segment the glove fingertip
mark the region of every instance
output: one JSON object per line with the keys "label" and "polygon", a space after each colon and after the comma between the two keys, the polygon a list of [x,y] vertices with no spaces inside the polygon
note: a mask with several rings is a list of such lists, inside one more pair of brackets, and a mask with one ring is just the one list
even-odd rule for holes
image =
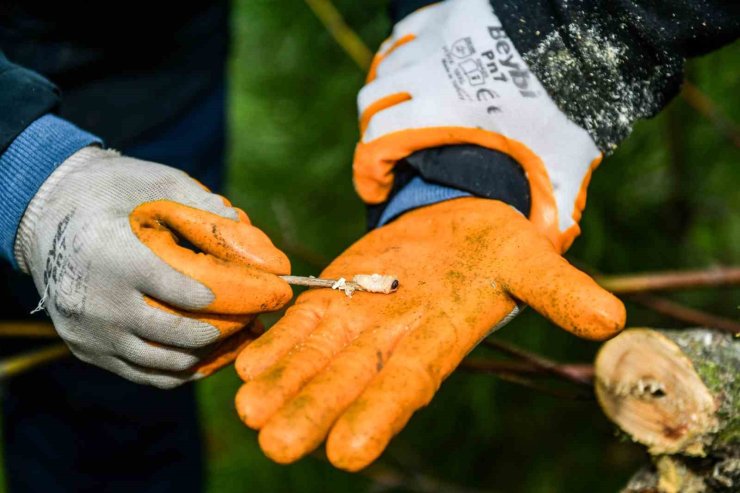
{"label": "glove fingertip", "polygon": [[291,270],[290,260],[285,253],[275,246],[271,239],[260,229],[252,225],[244,212],[235,208],[241,219],[243,213],[244,220],[222,225],[220,232],[225,243],[213,252],[217,255],[226,260],[253,266],[277,275],[288,275]]}
{"label": "glove fingertip", "polygon": [[607,339],[618,333],[625,326],[626,312],[623,302],[594,283],[585,283],[572,291],[560,290],[555,301],[543,303],[539,300],[532,300],[531,306],[558,326],[579,337],[590,340],[598,341]]}
{"label": "glove fingertip", "polygon": [[[243,382],[248,382],[254,379],[257,375],[259,373],[258,366],[253,363],[255,360],[252,355],[256,346],[258,346],[259,342],[243,349],[237,356],[235,363],[235,368],[238,375]],[[237,394],[237,401],[241,402],[243,398],[239,398],[239,394]]]}
{"label": "glove fingertip", "polygon": [[582,321],[574,328],[574,332],[581,337],[597,341],[605,340],[612,337],[621,331],[624,327],[626,323],[626,310],[623,302],[610,293],[604,291],[600,299],[582,314]]}
{"label": "glove fingertip", "polygon": [[289,429],[272,426],[268,423],[260,432],[258,436],[258,440],[260,447],[267,457],[276,462],[282,464],[289,464],[298,460],[304,456],[306,452],[303,440]]}
{"label": "glove fingertip", "polygon": [[250,225],[250,229],[249,233],[254,243],[251,247],[251,263],[267,271],[276,275],[289,275],[291,271],[291,264],[287,255],[273,244],[269,237],[262,231]]}
{"label": "glove fingertip", "polygon": [[233,207],[237,214],[239,222],[244,224],[251,225],[251,222],[248,216],[245,211],[240,208],[236,207]]}
{"label": "glove fingertip", "polygon": [[277,276],[274,276],[274,280],[266,290],[267,295],[265,300],[260,307],[262,311],[275,311],[284,307],[293,297],[292,287],[284,280]]}
{"label": "glove fingertip", "polygon": [[383,440],[382,437],[387,435],[376,431],[373,436],[366,434],[355,434],[345,420],[340,419],[331,432],[326,443],[326,454],[331,464],[337,468],[350,472],[356,472],[361,470],[378,458],[388,443],[389,439]]}
{"label": "glove fingertip", "polygon": [[526,303],[557,325],[579,337],[592,340],[604,340],[616,334],[624,327],[626,316],[624,305],[620,300],[600,286],[588,275],[574,267],[558,254],[551,250],[537,254],[531,253],[517,262],[507,276],[508,290],[512,296]]}
{"label": "glove fingertip", "polygon": [[253,386],[248,383],[241,386],[236,396],[235,403],[237,411],[242,422],[250,428],[255,429],[259,429],[264,425],[267,420],[266,414],[260,405],[261,401],[254,391]]}
{"label": "glove fingertip", "polygon": [[289,275],[291,271],[291,265],[289,259],[285,253],[273,246],[274,250],[266,262],[266,269],[277,275]]}
{"label": "glove fingertip", "polygon": [[[234,402],[235,408],[240,419],[243,423],[247,424],[247,420],[245,402],[245,397],[244,393],[245,385],[242,385],[237,392],[235,396]],[[237,372],[238,370],[238,360],[237,362]]]}
{"label": "glove fingertip", "polygon": [[200,273],[201,275],[194,278],[209,288],[214,295],[213,301],[203,310],[212,313],[235,315],[245,315],[276,311],[285,306],[293,298],[293,293],[289,284],[277,276],[256,270],[250,267],[235,266],[234,272],[214,270]]}

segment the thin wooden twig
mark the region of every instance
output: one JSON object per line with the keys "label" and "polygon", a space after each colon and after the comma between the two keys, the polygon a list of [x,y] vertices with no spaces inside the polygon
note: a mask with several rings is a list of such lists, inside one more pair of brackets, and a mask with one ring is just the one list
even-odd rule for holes
{"label": "thin wooden twig", "polygon": [[712,287],[730,285],[740,285],[740,267],[731,266],[698,270],[653,272],[635,274],[604,276],[595,276],[595,280],[604,288],[616,294],[624,294],[651,291],[661,291],[687,289],[701,287]]}
{"label": "thin wooden twig", "polygon": [[326,279],[313,277],[297,276],[292,276],[286,275],[280,277],[287,282],[292,285],[311,287],[327,288],[331,288],[337,283],[337,279]]}
{"label": "thin wooden twig", "polygon": [[[378,493],[388,491],[395,491],[399,489],[417,493],[436,493],[440,492],[459,493],[484,493],[480,490],[472,489],[453,483],[447,482],[419,471],[413,471],[408,467],[396,467],[381,459],[356,473],[368,479],[373,483],[369,490],[373,493]],[[331,464],[323,450],[315,450],[308,455],[313,458],[327,465]]]}
{"label": "thin wooden twig", "polygon": [[735,321],[699,310],[688,307],[674,301],[661,297],[641,293],[626,296],[626,299],[642,305],[656,312],[687,323],[695,326],[713,328],[729,332],[733,334],[740,334],[740,323]]}
{"label": "thin wooden twig", "polygon": [[510,343],[495,339],[485,339],[483,344],[488,347],[512,356],[528,363],[544,371],[568,381],[583,386],[592,387],[593,372],[588,372],[584,373],[581,369],[574,371],[573,365],[562,365],[541,355],[520,348]]}
{"label": "thin wooden twig", "polygon": [[[653,311],[695,326],[714,328],[736,334],[740,333],[740,323],[735,321],[686,306],[666,298],[634,290],[634,291],[621,294],[624,299],[637,303]],[[691,275],[694,279],[688,282],[686,278],[676,282],[665,279],[659,281],[665,285],[672,284],[669,289],[679,289],[678,285],[682,284],[687,287],[709,286],[712,282],[705,276],[701,282],[699,276]],[[735,280],[735,267],[725,268],[720,284],[738,284]],[[603,279],[607,276],[602,276],[591,267],[580,263],[579,268],[589,273],[596,279]],[[653,276],[659,273],[652,273],[646,275]],[[694,274],[700,271],[687,271]],[[712,272],[711,268],[704,272]],[[613,279],[620,276],[611,276]],[[644,279],[639,282],[644,284]]]}
{"label": "thin wooden twig", "polygon": [[374,482],[373,486],[368,490],[372,493],[379,493],[393,491],[407,491],[417,493],[483,493],[483,490],[473,489],[437,478],[418,470],[410,471],[402,467],[393,467],[385,463],[376,463],[362,470],[360,474]]}
{"label": "thin wooden twig", "polygon": [[548,375],[542,369],[524,361],[505,360],[471,357],[467,357],[459,366],[460,369],[472,371],[472,372],[498,374],[505,373],[512,374],[521,374],[537,376]]}
{"label": "thin wooden twig", "polygon": [[684,81],[681,92],[681,95],[688,105],[704,117],[721,133],[736,147],[740,148],[740,127],[725,114],[718,105],[695,85],[689,81]]}
{"label": "thin wooden twig", "polygon": [[[535,377],[560,377],[551,372],[524,360],[503,360],[483,358],[468,357],[461,363],[460,368],[466,370],[481,373],[502,374],[500,373],[528,375]],[[592,364],[586,364],[576,363],[574,364],[558,364],[559,368],[568,374],[577,376],[579,385],[583,382],[588,381],[592,381],[594,373],[594,369]]]}
{"label": "thin wooden twig", "polygon": [[305,0],[307,4],[313,11],[329,32],[340,46],[354,61],[362,70],[366,71],[369,67],[371,63],[373,55],[367,46],[355,31],[347,25],[341,14],[330,0]]}
{"label": "thin wooden twig", "polygon": [[471,366],[463,362],[461,369],[472,372],[479,373],[494,374],[499,379],[559,398],[575,400],[593,400],[593,396],[592,387],[585,388],[586,392],[580,391],[571,391],[540,384],[532,379],[525,376],[526,372],[508,371],[503,371],[489,372],[483,367],[477,365]]}
{"label": "thin wooden twig", "polygon": [[[474,373],[482,373],[495,375],[499,379],[559,398],[575,400],[593,400],[592,386],[584,387],[584,391],[573,392],[539,384],[531,377],[552,377],[568,383],[574,383],[570,378],[564,379],[560,376],[525,361],[512,361],[492,360],[468,357],[458,366],[461,370]],[[584,381],[593,379],[594,372],[593,365],[587,364],[565,364],[559,366],[565,371]]]}
{"label": "thin wooden twig", "polygon": [[10,357],[0,361],[0,380],[4,380],[11,377],[18,375],[52,362],[69,356],[71,353],[66,345],[62,343],[58,343],[46,347]]}
{"label": "thin wooden twig", "polygon": [[372,274],[370,275],[355,275],[352,280],[338,279],[331,279],[311,277],[284,275],[280,277],[287,282],[292,285],[341,290],[350,295],[355,291],[359,291],[388,294],[397,290],[399,285],[398,279],[393,276],[385,275]]}
{"label": "thin wooden twig", "polygon": [[0,322],[0,337],[12,337],[35,338],[57,338],[58,335],[51,323],[47,321],[21,321],[4,321]]}

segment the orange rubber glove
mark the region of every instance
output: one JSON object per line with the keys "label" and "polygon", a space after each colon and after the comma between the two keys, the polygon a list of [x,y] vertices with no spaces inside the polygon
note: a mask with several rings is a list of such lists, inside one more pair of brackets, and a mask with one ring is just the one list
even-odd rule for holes
{"label": "orange rubber glove", "polygon": [[410,211],[388,225],[372,231],[344,252],[322,273],[322,277],[335,278],[371,273],[396,275],[401,283],[397,292],[389,295],[356,293],[350,298],[335,290],[321,289],[306,291],[271,330],[239,354],[235,367],[246,382],[236,396],[236,407],[243,422],[259,431],[259,443],[266,454],[276,462],[287,463],[297,460],[327,440],[327,455],[333,465],[354,472],[374,461],[417,409],[428,404],[444,379],[479,342],[518,311],[516,299],[528,304],[558,325],[580,337],[596,340],[608,338],[623,328],[626,313],[621,302],[563,259],[552,245],[525,217],[503,202],[476,198],[460,198]]}

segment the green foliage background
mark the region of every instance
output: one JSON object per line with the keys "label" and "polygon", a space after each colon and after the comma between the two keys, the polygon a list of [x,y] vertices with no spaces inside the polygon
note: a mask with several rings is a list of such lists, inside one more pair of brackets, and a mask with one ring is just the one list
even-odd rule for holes
{"label": "green foliage background", "polygon": [[[488,377],[458,372],[450,377],[429,407],[418,413],[379,461],[413,479],[403,487],[385,489],[366,477],[336,471],[318,457],[309,457],[292,466],[278,466],[261,455],[254,433],[239,424],[231,402],[239,380],[230,369],[200,384],[200,398],[208,440],[210,492],[283,492],[409,491],[420,488],[419,475],[435,480],[425,491],[471,490],[475,491],[539,493],[555,492],[584,493],[616,491],[645,459],[638,446],[620,441],[594,402],[558,399]],[[357,137],[355,97],[364,77],[301,0],[269,1],[239,0],[233,17],[234,47],[231,63],[230,197],[291,254],[295,274],[310,274],[364,233],[364,209],[351,187],[351,157]],[[581,237],[568,255],[572,261],[609,273],[730,264],[740,261],[740,153],[710,124],[677,98],[658,118],[640,124],[616,154],[605,161],[593,179]],[[598,345],[574,339],[529,310],[498,334],[555,359],[591,362]],[[740,101],[737,96],[740,52],[736,44],[690,64],[687,75],[735,121],[740,121]],[[352,28],[374,49],[389,31],[384,0],[335,1]],[[676,299],[737,319],[738,289],[681,293]],[[628,325],[677,326],[675,322],[630,305]]]}

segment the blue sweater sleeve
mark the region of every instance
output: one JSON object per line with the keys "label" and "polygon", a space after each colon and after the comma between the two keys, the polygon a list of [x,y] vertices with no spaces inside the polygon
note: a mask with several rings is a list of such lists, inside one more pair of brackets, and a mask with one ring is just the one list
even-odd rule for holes
{"label": "blue sweater sleeve", "polygon": [[413,179],[393,197],[383,212],[378,223],[378,227],[386,224],[405,212],[409,211],[413,209],[456,198],[472,196],[472,194],[461,190],[429,182],[418,176]]}
{"label": "blue sweater sleeve", "polygon": [[53,115],[47,114],[35,120],[15,138],[0,156],[0,257],[8,261],[16,268],[16,262],[14,256],[14,245],[17,230],[23,215],[30,201],[50,174],[64,161],[78,150],[92,144],[101,144],[101,139],[80,129],[67,121]]}

